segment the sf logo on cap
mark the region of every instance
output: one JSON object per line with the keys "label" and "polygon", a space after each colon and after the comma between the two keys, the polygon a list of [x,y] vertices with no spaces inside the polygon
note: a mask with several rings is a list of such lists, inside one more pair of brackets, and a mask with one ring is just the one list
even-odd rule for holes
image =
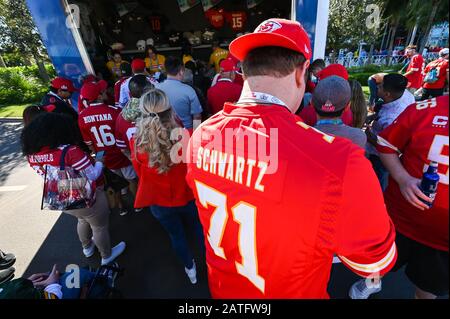
{"label": "sf logo on cap", "polygon": [[269,33],[279,29],[283,26],[282,25],[275,21],[268,20],[263,22],[256,28],[255,33],[260,32],[264,32]]}

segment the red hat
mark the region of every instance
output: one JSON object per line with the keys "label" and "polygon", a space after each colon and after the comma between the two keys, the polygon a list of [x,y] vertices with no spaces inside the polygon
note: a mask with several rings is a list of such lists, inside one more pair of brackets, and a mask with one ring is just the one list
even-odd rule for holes
{"label": "red hat", "polygon": [[51,86],[56,89],[66,90],[70,92],[80,91],[78,89],[74,87],[72,81],[68,79],[61,77],[57,77],[51,81]]}
{"label": "red hat", "polygon": [[338,76],[345,79],[347,81],[349,77],[347,69],[342,65],[340,64],[330,64],[330,65],[326,67],[317,74],[317,79],[322,80],[328,77],[333,75]]}
{"label": "red hat", "polygon": [[105,91],[108,85],[106,81],[102,80],[98,82],[90,82],[83,84],[80,94],[81,95],[81,99],[85,99],[89,101],[90,102],[97,100],[99,95],[104,91]]}
{"label": "red hat", "polygon": [[86,75],[83,79],[83,84],[86,83],[91,82],[95,82],[97,81],[96,76],[92,74],[90,74]]}
{"label": "red hat", "polygon": [[236,64],[235,61],[232,60],[234,59],[229,58],[222,60],[220,63],[220,68],[222,72],[232,72],[237,70]]}
{"label": "red hat", "polygon": [[141,59],[133,59],[131,65],[132,70],[144,70],[146,65],[145,66],[145,61]]}
{"label": "red hat", "polygon": [[277,19],[273,18],[265,21],[260,24],[253,33],[246,34],[232,41],[230,45],[230,50],[233,55],[241,61],[245,58],[248,52],[258,47],[273,46],[283,47],[300,53],[304,55],[307,60],[311,59],[312,53],[310,42],[308,35],[299,22],[282,19]]}

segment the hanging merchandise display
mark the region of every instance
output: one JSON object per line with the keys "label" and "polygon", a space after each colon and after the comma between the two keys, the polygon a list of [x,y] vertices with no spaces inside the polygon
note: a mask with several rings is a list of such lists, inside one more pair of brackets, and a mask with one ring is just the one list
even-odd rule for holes
{"label": "hanging merchandise display", "polygon": [[195,6],[200,3],[200,0],[177,0],[180,10],[182,13],[191,8]]}
{"label": "hanging merchandise display", "polygon": [[247,0],[247,5],[248,9],[254,8],[255,7],[261,3],[262,2],[264,1],[262,0]]}
{"label": "hanging merchandise display", "polygon": [[223,0],[201,0],[203,8],[203,9],[205,12],[210,9],[212,8],[222,1]]}

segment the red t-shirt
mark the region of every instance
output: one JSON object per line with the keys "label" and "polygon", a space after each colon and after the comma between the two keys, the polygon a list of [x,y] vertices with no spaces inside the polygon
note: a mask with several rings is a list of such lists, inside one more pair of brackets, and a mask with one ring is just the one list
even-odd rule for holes
{"label": "red t-shirt", "polygon": [[245,29],[245,25],[247,20],[247,16],[246,12],[242,11],[239,11],[235,12],[231,12],[227,13],[226,18],[227,21],[233,31],[237,32],[242,31]]}
{"label": "red t-shirt", "polygon": [[218,10],[210,9],[205,12],[205,16],[206,16],[210,23],[214,28],[219,29],[223,27],[225,21],[224,12],[223,10]]}
{"label": "red t-shirt", "polygon": [[[317,114],[314,108],[311,104],[307,105],[303,109],[299,114],[299,115],[303,120],[304,122],[310,126],[315,126],[316,123],[318,119]],[[353,116],[350,108],[347,108],[343,113],[341,118],[343,122],[345,125],[352,126],[353,122]]]}
{"label": "red t-shirt", "polygon": [[386,205],[398,231],[404,235],[418,242],[436,249],[448,251],[449,239],[449,191],[448,187],[449,179],[449,134],[448,130],[449,108],[449,96],[442,96],[437,98],[417,103],[410,106],[389,126],[379,134],[379,144],[376,148],[382,153],[395,153],[399,152],[403,154],[400,159],[404,167],[412,177],[421,179],[431,160],[439,163],[438,170],[440,177],[435,200],[431,209],[422,211],[409,204],[401,194],[397,183],[392,178],[385,193]]}
{"label": "red t-shirt", "polygon": [[119,169],[131,165],[130,162],[116,145],[114,133],[117,118],[120,113],[120,109],[102,103],[98,104],[92,104],[79,115],[78,122],[84,140],[87,145],[92,145],[96,152],[105,151],[104,160],[104,165],[110,169]]}
{"label": "red t-shirt", "polygon": [[119,103],[120,95],[120,89],[123,82],[129,78],[130,77],[122,77],[115,83],[114,88],[114,100],[116,107]]}
{"label": "red t-shirt", "polygon": [[[206,238],[206,257],[211,295],[216,298],[328,298],[327,288],[333,256],[338,255],[344,263],[354,271],[366,276],[374,272],[386,273],[396,261],[395,230],[385,208],[382,193],[376,176],[362,149],[343,138],[329,136],[301,122],[284,107],[272,105],[251,105],[237,106],[226,102],[223,111],[213,116],[195,130],[189,142],[188,154],[191,160],[188,165],[187,181],[193,190]],[[233,145],[225,145],[226,140],[231,140]],[[260,152],[256,152],[256,145],[261,145]]]}
{"label": "red t-shirt", "polygon": [[156,205],[168,207],[176,207],[183,206],[194,199],[192,192],[188,186],[185,179],[186,175],[186,163],[181,163],[173,165],[167,173],[159,174],[156,168],[149,167],[149,161],[148,154],[138,152],[136,159],[135,148],[135,142],[133,137],[130,142],[132,160],[133,166],[139,178],[138,187],[134,207],[141,208]]}
{"label": "red t-shirt", "polygon": [[128,121],[123,118],[122,113],[120,113],[116,120],[115,132],[114,133],[116,141],[116,145],[119,149],[130,150],[130,141],[132,137],[136,131],[135,123],[133,122]]}
{"label": "red t-shirt", "polygon": [[408,79],[408,83],[407,87],[409,88],[413,88],[417,89],[421,87],[422,85],[423,75],[422,71],[423,71],[424,60],[422,56],[423,55],[417,54],[412,57],[410,62],[406,71],[407,72],[411,71],[413,69],[417,69],[413,73],[405,77]]}
{"label": "red t-shirt", "polygon": [[242,86],[235,83],[228,79],[219,79],[217,83],[212,87],[208,89],[207,94],[207,101],[212,114],[215,114],[222,110],[225,102],[237,102],[241,96]]}
{"label": "red t-shirt", "polygon": [[305,92],[308,93],[313,93],[316,86],[316,85],[313,81],[309,80],[306,83],[306,87]]}
{"label": "red t-shirt", "polygon": [[424,75],[425,75],[429,72],[435,67],[438,75],[438,79],[436,82],[432,83],[423,83],[423,87],[429,89],[441,89],[445,87],[446,78],[449,70],[449,61],[446,59],[440,58],[436,60],[429,63],[424,70]]}

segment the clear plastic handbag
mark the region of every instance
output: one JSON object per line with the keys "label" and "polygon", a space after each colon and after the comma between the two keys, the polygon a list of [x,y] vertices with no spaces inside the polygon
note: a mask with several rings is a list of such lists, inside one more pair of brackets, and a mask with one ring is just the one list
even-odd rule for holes
{"label": "clear plastic handbag", "polygon": [[65,156],[70,145],[65,147],[62,151],[59,167],[49,165],[45,165],[44,185],[41,205],[41,209],[54,210],[70,210],[91,207],[95,202],[95,195],[96,185],[95,181],[90,181],[82,171],[78,171],[70,167],[66,167],[65,162]]}

